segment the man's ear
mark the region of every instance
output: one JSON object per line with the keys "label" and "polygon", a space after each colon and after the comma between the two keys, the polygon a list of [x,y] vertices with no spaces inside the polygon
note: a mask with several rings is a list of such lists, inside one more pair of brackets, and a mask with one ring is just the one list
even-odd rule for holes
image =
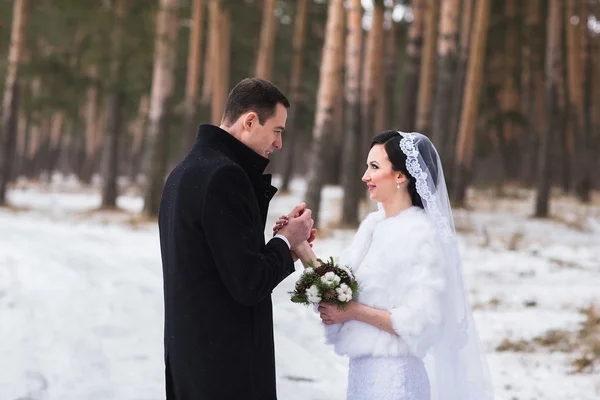
{"label": "man's ear", "polygon": [[257,114],[254,112],[248,112],[242,117],[243,119],[243,126],[244,130],[250,132],[252,129],[258,122]]}

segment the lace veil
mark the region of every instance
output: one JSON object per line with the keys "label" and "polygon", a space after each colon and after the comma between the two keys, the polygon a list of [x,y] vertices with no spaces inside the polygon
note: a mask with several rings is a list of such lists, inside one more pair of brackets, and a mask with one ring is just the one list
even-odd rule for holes
{"label": "lace veil", "polygon": [[402,137],[400,146],[407,159],[406,166],[410,174],[415,178],[417,191],[421,198],[426,212],[434,223],[442,246],[447,276],[447,286],[442,303],[443,326],[439,340],[429,351],[424,360],[431,380],[432,400],[493,400],[493,392],[487,363],[481,348],[463,279],[462,266],[449,198],[439,155],[431,141],[423,134],[399,132]]}

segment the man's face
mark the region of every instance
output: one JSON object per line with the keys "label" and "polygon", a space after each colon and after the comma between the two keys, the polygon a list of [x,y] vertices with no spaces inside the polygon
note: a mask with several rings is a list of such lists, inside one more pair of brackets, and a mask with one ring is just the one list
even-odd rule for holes
{"label": "man's face", "polygon": [[283,105],[278,103],[275,110],[275,114],[261,125],[255,113],[249,113],[241,118],[245,118],[244,123],[244,132],[242,136],[241,141],[257,153],[266,158],[275,151],[282,148],[282,133],[284,129],[287,118],[287,109]]}

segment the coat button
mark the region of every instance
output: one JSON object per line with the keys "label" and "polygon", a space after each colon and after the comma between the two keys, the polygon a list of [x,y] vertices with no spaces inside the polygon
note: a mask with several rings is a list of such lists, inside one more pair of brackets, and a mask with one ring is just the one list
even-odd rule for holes
{"label": "coat button", "polygon": [[267,198],[269,198],[271,196],[271,192],[269,191],[265,191],[264,193],[264,197]]}

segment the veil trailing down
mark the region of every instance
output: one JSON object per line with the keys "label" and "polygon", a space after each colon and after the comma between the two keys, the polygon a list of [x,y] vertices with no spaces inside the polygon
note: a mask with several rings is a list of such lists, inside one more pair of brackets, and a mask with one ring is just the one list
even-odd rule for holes
{"label": "veil trailing down", "polygon": [[399,132],[402,137],[399,144],[406,157],[406,168],[415,179],[417,191],[423,202],[425,211],[434,223],[443,251],[447,283],[442,304],[443,326],[438,340],[429,350],[424,360],[431,382],[432,400],[493,400],[493,391],[486,359],[482,351],[463,279],[462,266],[449,198],[439,155],[431,141],[424,134]]}

